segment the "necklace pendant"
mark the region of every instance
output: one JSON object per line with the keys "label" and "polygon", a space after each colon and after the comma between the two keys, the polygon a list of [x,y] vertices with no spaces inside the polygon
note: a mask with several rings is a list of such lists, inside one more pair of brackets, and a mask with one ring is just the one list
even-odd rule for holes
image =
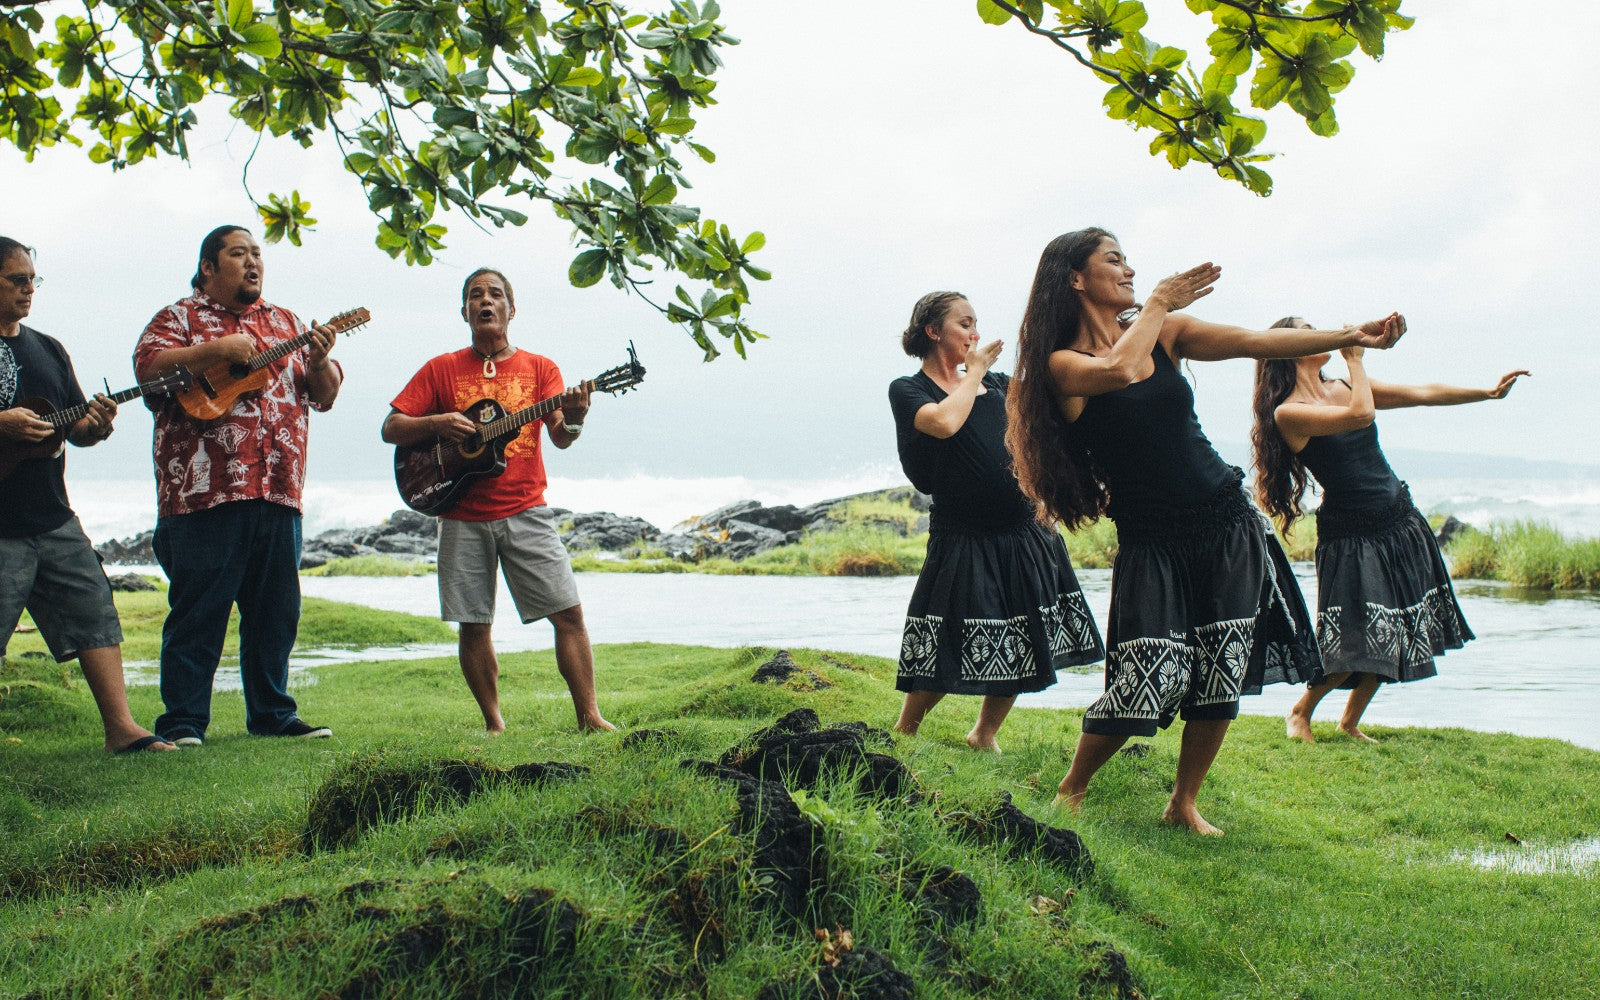
{"label": "necklace pendant", "polygon": [[492,379],[496,377],[497,373],[497,369],[492,357],[486,357],[483,362],[482,373],[485,378]]}

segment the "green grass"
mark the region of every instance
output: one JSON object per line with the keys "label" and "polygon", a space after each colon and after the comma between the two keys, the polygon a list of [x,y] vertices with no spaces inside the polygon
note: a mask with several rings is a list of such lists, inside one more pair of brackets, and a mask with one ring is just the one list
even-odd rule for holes
{"label": "green grass", "polygon": [[370,554],[351,557],[337,557],[320,566],[301,570],[301,575],[315,577],[346,576],[381,577],[433,576],[437,571],[437,567],[429,562],[380,554]]}
{"label": "green grass", "polygon": [[1546,590],[1600,589],[1600,538],[1572,538],[1547,523],[1534,521],[1493,522],[1488,531],[1466,530],[1453,539],[1447,550],[1456,577],[1497,580],[1521,587]]}
{"label": "green grass", "polygon": [[[312,597],[303,597],[298,643],[300,649],[334,648],[349,649],[431,643],[455,643],[455,633],[445,622],[413,615],[383,611]],[[123,655],[125,662],[158,661],[160,649],[160,634],[168,609],[164,581],[160,592],[117,593],[116,600],[124,634]],[[29,654],[46,655],[45,643],[36,632],[16,634],[9,643],[8,656],[14,660]],[[238,613],[236,609],[231,615],[222,653],[222,663],[237,662]],[[22,625],[32,627],[31,619],[24,615]],[[0,667],[0,680],[7,676],[5,667]],[[75,664],[67,664],[65,669],[76,670]]]}
{"label": "green grass", "polygon": [[[549,652],[501,657],[506,735],[485,738],[454,659],[327,666],[296,693],[308,715],[335,728],[334,740],[284,743],[244,735],[239,693],[215,695],[216,722],[204,749],[121,760],[101,755],[93,706],[71,668],[13,655],[0,680],[0,996],[453,996],[507,993],[514,976],[529,995],[744,998],[815,969],[819,948],[810,927],[842,925],[916,979],[919,998],[1113,996],[1095,970],[1108,945],[1124,952],[1145,997],[1574,997],[1600,994],[1600,945],[1592,931],[1597,876],[1488,873],[1451,860],[1456,852],[1570,842],[1600,832],[1600,755],[1559,742],[1462,731],[1370,728],[1381,745],[1357,744],[1319,723],[1316,747],[1285,741],[1279,720],[1244,717],[1233,728],[1200,799],[1203,811],[1229,835],[1205,840],[1157,824],[1179,752],[1176,729],[1154,738],[1145,757],[1119,755],[1100,773],[1074,826],[1094,854],[1098,873],[1085,884],[1034,855],[1012,856],[961,834],[961,822],[1009,793],[1024,811],[1042,818],[1078,733],[1080,712],[1018,708],[1004,726],[1002,757],[974,754],[961,743],[977,704],[947,698],[915,738],[897,737],[891,752],[917,774],[928,796],[914,805],[869,801],[839,782],[809,798],[827,868],[805,921],[778,919],[753,904],[761,880],[729,786],[683,772],[680,759],[710,759],[791,708],[811,706],[828,722],[861,719],[886,727],[899,706],[889,660],[794,650],[798,663],[831,685],[806,691],[748,681],[768,652],[634,644],[596,650],[601,705],[617,724],[670,732],[664,743],[629,750],[618,734],[580,736]],[[306,850],[302,835],[319,790],[374,783],[382,773],[431,774],[452,758],[500,766],[555,759],[591,769],[583,779],[533,788],[495,787],[467,801],[426,795],[340,849]],[[985,898],[977,921],[938,931],[902,893],[914,872],[941,863],[971,875]],[[305,631],[377,635],[406,617],[308,602]],[[574,907],[576,936],[549,932],[547,897]],[[152,687],[130,691],[135,717],[148,720],[159,708]],[[1066,903],[1056,914],[1029,904],[1036,895]]]}

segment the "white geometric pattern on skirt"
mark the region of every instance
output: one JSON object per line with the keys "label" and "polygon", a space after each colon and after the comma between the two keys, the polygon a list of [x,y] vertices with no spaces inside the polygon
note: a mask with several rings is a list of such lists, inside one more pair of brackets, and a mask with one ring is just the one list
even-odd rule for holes
{"label": "white geometric pattern on skirt", "polygon": [[1112,719],[1159,719],[1175,715],[1185,704],[1193,706],[1237,702],[1247,670],[1255,626],[1253,617],[1201,625],[1193,630],[1191,643],[1155,638],[1139,638],[1119,643],[1107,656],[1115,672],[1104,694],[1086,712],[1087,716]]}
{"label": "white geometric pattern on skirt", "polygon": [[925,617],[907,617],[903,632],[902,648],[900,656],[900,671],[908,676],[933,678],[936,674],[938,636],[943,624],[943,617],[930,615]]}
{"label": "white geometric pattern on skirt", "polygon": [[[962,632],[961,680],[971,682],[1013,681],[1034,677],[1037,672],[1028,626],[1029,616],[1023,615],[1007,619],[965,619]],[[1056,605],[1038,609],[1052,657],[1060,653],[1094,647],[1094,635],[1091,614],[1081,592],[1059,595]],[[936,675],[938,637],[944,622],[943,616],[932,615],[921,617],[907,616],[903,632],[899,671],[909,677],[932,677]]]}
{"label": "white geometric pattern on skirt", "polygon": [[[1434,659],[1434,649],[1460,637],[1455,626],[1456,616],[1448,587],[1442,585],[1426,592],[1418,603],[1404,608],[1392,609],[1367,601],[1363,634],[1366,656],[1408,667],[1425,666]],[[1318,645],[1326,658],[1344,651],[1342,628],[1342,606],[1333,606],[1318,612]]]}

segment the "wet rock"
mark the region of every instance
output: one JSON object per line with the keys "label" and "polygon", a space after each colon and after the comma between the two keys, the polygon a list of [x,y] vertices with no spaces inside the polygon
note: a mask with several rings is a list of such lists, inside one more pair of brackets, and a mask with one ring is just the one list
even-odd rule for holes
{"label": "wet rock", "polygon": [[998,805],[977,824],[976,831],[988,839],[1005,843],[1017,854],[1034,853],[1065,865],[1079,880],[1087,879],[1094,871],[1090,853],[1079,836],[1073,831],[1043,823],[1025,814],[1013,804],[1010,793],[1004,792]]}
{"label": "wet rock", "polygon": [[632,730],[625,734],[619,742],[621,748],[631,750],[658,747],[663,746],[674,738],[675,734],[665,730],[647,728]]}
{"label": "wet rock", "polygon": [[1089,950],[1098,952],[1094,965],[1085,975],[1086,980],[1107,985],[1111,988],[1112,995],[1130,1000],[1142,997],[1135,978],[1123,954],[1106,942],[1096,941],[1087,946]]}
{"label": "wet rock", "polygon": [[620,551],[645,542],[652,542],[660,537],[661,533],[653,524],[641,518],[604,512],[586,513],[572,513],[557,510],[556,514],[564,544],[572,551],[598,550]]}
{"label": "wet rock", "polygon": [[151,547],[154,533],[153,529],[125,539],[108,541],[95,547],[105,564],[130,564],[151,565],[157,562]]}
{"label": "wet rock", "polygon": [[816,690],[833,686],[816,672],[800,668],[787,650],[780,650],[775,656],[759,666],[750,680],[755,683],[786,683],[798,677],[807,689]]}
{"label": "wet rock", "polygon": [[1436,534],[1437,544],[1442,548],[1446,546],[1464,531],[1470,530],[1469,526],[1452,516],[1447,516]]}
{"label": "wet rock", "polygon": [[947,928],[976,919],[981,912],[982,896],[977,884],[967,875],[947,866],[940,865],[929,869],[913,868],[904,872],[906,898],[915,901],[943,927]]}
{"label": "wet rock", "polygon": [[782,781],[812,790],[828,776],[841,770],[859,770],[861,791],[879,798],[914,797],[917,793],[916,782],[908,770],[894,757],[869,750],[869,744],[888,747],[893,742],[886,732],[870,728],[860,721],[823,729],[814,710],[801,708],[779,719],[774,725],[758,731],[722,756],[720,763],[759,778]]}
{"label": "wet rock", "polygon": [[302,842],[307,852],[342,847],[377,825],[402,820],[426,800],[438,800],[459,803],[494,785],[507,782],[523,786],[535,786],[555,780],[570,780],[588,772],[586,768],[558,762],[525,764],[503,770],[468,761],[443,760],[416,764],[375,764],[360,761],[326,780],[311,797]]}
{"label": "wet rock", "polygon": [[738,832],[753,835],[755,843],[755,867],[772,878],[758,890],[770,907],[791,917],[800,918],[806,911],[811,890],[825,878],[825,860],[818,831],[801,812],[783,785],[776,781],[758,779],[742,771],[705,761],[685,761],[682,766],[703,775],[732,782],[735,786],[739,810]]}
{"label": "wet rock", "polygon": [[857,1000],[915,1000],[915,983],[911,976],[897,969],[887,955],[867,946],[857,946],[852,949],[836,953],[832,964],[824,961],[813,975],[808,974],[795,981],[766,985],[757,995],[757,1000],[841,1000],[848,997]]}
{"label": "wet rock", "polygon": [[155,583],[142,574],[128,573],[108,576],[111,589],[115,592],[126,592],[155,591],[159,589]]}

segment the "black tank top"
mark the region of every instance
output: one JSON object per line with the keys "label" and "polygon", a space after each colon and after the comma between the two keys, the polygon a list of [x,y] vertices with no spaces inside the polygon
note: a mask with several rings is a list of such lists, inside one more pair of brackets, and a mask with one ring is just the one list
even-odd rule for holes
{"label": "black tank top", "polygon": [[1402,484],[1395,475],[1380,447],[1375,422],[1366,427],[1331,435],[1312,437],[1298,455],[1319,484],[1324,495],[1322,508],[1340,510],[1368,510],[1386,507],[1400,494]]}
{"label": "black tank top", "polygon": [[1154,372],[1151,377],[1116,391],[1089,397],[1074,427],[1083,436],[1089,451],[1107,481],[1112,516],[1152,510],[1195,507],[1211,501],[1231,482],[1236,482],[1242,474],[1219,456],[1201,429],[1195,414],[1193,392],[1159,342],[1153,351]]}

